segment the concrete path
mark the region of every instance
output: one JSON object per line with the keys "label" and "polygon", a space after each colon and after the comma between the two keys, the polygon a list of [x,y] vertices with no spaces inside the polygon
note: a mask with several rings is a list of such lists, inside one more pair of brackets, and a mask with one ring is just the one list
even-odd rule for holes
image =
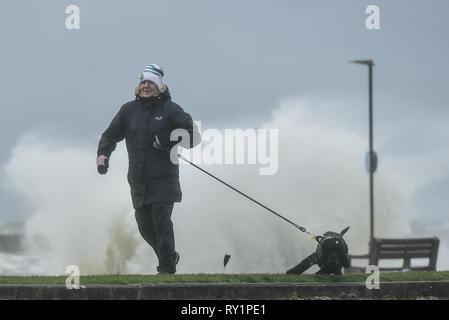
{"label": "concrete path", "polygon": [[281,299],[323,297],[346,299],[370,298],[381,299],[386,297],[403,298],[432,297],[449,299],[449,281],[417,281],[415,282],[388,282],[380,283],[380,289],[367,289],[366,284],[354,282],[334,283],[208,283],[164,284],[112,285],[88,285],[84,288],[68,290],[64,285],[0,285],[0,299],[116,299],[127,299],[138,300],[143,299],[158,300],[213,299]]}

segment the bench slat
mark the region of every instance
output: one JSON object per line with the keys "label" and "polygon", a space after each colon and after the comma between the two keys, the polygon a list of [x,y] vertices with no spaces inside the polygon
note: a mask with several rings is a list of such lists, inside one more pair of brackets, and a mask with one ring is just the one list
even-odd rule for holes
{"label": "bench slat", "polygon": [[[401,271],[405,269],[402,267],[380,267],[379,270],[382,271]],[[422,266],[420,267],[409,267],[408,269],[412,270],[413,271],[429,271],[433,270],[429,267],[427,266]]]}
{"label": "bench slat", "polygon": [[381,247],[408,247],[413,248],[417,247],[430,248],[434,247],[434,243],[397,243],[393,244],[387,243],[379,243],[381,244],[377,244]]}
{"label": "bench slat", "polygon": [[421,251],[413,252],[408,252],[406,253],[402,251],[398,251],[394,252],[380,252],[379,257],[381,259],[402,259],[406,257],[409,258],[430,258],[430,256],[428,252],[419,252]]}
{"label": "bench slat", "polygon": [[429,252],[429,253],[433,251],[433,248],[423,247],[408,247],[402,246],[404,247],[399,246],[395,246],[385,247],[383,246],[379,248],[381,249],[379,250],[387,252],[390,251],[401,251],[405,252],[406,251],[410,252],[417,251]]}
{"label": "bench slat", "polygon": [[424,244],[428,243],[433,245],[436,239],[438,238],[420,238],[400,239],[395,239],[381,238],[383,239],[376,238],[375,241],[381,245],[386,244]]}

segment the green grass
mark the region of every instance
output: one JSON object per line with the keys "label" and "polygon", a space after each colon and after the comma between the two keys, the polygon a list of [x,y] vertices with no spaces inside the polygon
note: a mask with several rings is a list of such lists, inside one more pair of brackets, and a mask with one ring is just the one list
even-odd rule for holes
{"label": "green grass", "polygon": [[[268,274],[178,274],[174,275],[98,275],[80,276],[80,284],[85,285],[101,284],[108,285],[148,284],[155,283],[294,283],[327,282],[365,282],[369,274],[347,274],[339,276],[331,275],[312,275],[308,274],[302,275]],[[449,280],[449,271],[442,271],[440,272],[393,272],[380,274],[380,281],[430,281]],[[0,284],[14,284],[18,285],[27,284],[65,285],[66,276],[0,276]]]}

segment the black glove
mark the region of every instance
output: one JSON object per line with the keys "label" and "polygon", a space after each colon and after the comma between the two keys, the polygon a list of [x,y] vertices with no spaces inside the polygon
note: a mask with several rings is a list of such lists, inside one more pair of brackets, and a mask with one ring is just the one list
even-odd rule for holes
{"label": "black glove", "polygon": [[104,159],[104,164],[98,164],[97,166],[97,170],[99,174],[106,174],[108,170],[109,167],[108,162],[108,158]]}

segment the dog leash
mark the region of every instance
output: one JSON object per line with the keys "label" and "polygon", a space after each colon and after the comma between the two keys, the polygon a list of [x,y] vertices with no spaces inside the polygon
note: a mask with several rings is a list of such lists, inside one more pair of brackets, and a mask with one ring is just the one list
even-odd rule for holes
{"label": "dog leash", "polygon": [[[275,211],[256,200],[229,184],[195,164],[180,154],[177,154],[178,157],[196,168],[206,174],[225,185],[243,196],[257,204],[287,222],[294,226],[301,231],[310,235],[312,240],[316,240],[318,243],[323,237],[319,235],[316,235],[310,232],[305,228],[284,217]],[[164,148],[160,148],[164,150],[169,151],[169,150]]]}

